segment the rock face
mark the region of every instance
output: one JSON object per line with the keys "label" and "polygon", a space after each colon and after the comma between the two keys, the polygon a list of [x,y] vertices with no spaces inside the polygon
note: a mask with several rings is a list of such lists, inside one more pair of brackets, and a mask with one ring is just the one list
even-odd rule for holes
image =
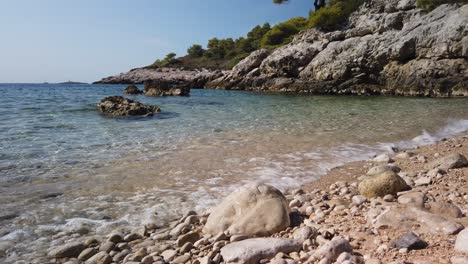
{"label": "rock face", "polygon": [[290,226],[289,207],[286,199],[282,193],[272,186],[261,184],[249,184],[234,192],[223,200],[211,213],[203,230],[206,233],[216,235],[221,232],[227,231],[232,235],[266,236],[280,231]]}
{"label": "rock face", "polygon": [[413,0],[392,0],[388,1],[372,0],[367,2],[351,15],[348,25],[342,31],[324,32],[314,29],[307,30],[298,34],[291,43],[275,50],[259,63],[259,60],[267,53],[259,50],[243,61],[231,71],[208,83],[207,88],[258,90],[262,90],[324,94],[380,94],[442,96],[468,96],[468,5],[454,4],[444,4],[429,12],[417,8]]}
{"label": "rock face", "polygon": [[155,106],[151,106],[145,105],[139,102],[119,96],[112,96],[102,99],[101,102],[96,106],[97,110],[106,115],[115,117],[120,116],[151,116],[155,114],[160,112],[160,108]]}
{"label": "rock face", "polygon": [[394,172],[390,171],[373,176],[369,176],[369,178],[365,179],[360,183],[358,188],[360,193],[365,196],[369,198],[376,197],[382,197],[389,194],[395,195],[396,193],[410,189],[410,188],[403,179]]}
{"label": "rock face", "polygon": [[227,263],[235,263],[254,264],[259,263],[260,260],[272,258],[279,252],[287,254],[291,252],[299,251],[303,245],[300,241],[277,238],[254,238],[232,243],[227,245],[221,249],[221,254],[226,264]]}
{"label": "rock face", "polygon": [[182,84],[172,84],[168,82],[164,81],[156,80],[152,80],[150,81],[146,81],[144,84],[144,94],[148,96],[188,96],[190,93],[190,86]]}
{"label": "rock face", "polygon": [[127,87],[124,91],[125,94],[133,94],[131,95],[141,94],[144,92],[140,90],[139,91],[138,87],[134,85],[131,85]]}

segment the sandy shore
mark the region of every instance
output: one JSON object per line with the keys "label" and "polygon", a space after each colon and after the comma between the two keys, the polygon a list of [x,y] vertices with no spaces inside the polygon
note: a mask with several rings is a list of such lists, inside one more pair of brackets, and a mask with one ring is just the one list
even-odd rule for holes
{"label": "sandy shore", "polygon": [[[468,225],[468,163],[445,169],[434,168],[435,162],[449,155],[459,154],[468,157],[468,133],[453,138],[442,140],[435,144],[398,152],[391,155],[383,154],[371,160],[351,163],[333,169],[325,176],[299,190],[293,190],[284,195],[279,194],[289,205],[286,210],[291,213],[287,220],[287,228],[278,229],[264,240],[258,241],[234,234],[228,230],[215,235],[206,232],[208,226],[218,221],[222,222],[233,215],[210,220],[209,214],[199,214],[192,212],[166,226],[146,226],[126,234],[115,232],[104,238],[89,238],[83,241],[52,248],[49,255],[54,262],[71,264],[78,263],[225,263],[227,258],[237,259],[236,263],[362,263],[370,264],[387,263],[468,263],[468,251],[455,250],[455,245],[459,232]],[[377,168],[388,168],[412,189],[381,197],[362,197],[361,183],[374,176],[368,175]],[[396,246],[402,236],[407,237],[410,232],[424,245],[417,248]],[[296,244],[302,236],[299,248],[277,249],[273,246],[261,249],[270,243],[269,239],[281,239],[286,243]],[[258,228],[268,228],[260,215],[255,219],[243,225],[254,225]],[[253,244],[243,251],[235,248],[249,241]],[[256,208],[268,216],[275,209],[269,208]],[[247,254],[256,255],[248,261],[243,261]],[[337,239],[346,244],[341,248],[336,245]],[[210,215],[220,215],[216,208]],[[242,218],[246,211],[235,217]],[[258,203],[258,197],[251,202]],[[324,249],[328,255],[323,255]]]}

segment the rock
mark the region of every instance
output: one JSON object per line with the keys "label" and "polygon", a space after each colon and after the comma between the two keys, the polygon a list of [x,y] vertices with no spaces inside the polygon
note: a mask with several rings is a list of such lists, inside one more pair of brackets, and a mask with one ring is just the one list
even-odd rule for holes
{"label": "rock", "polygon": [[396,206],[392,207],[384,206],[379,206],[369,210],[367,218],[369,222],[376,228],[380,228],[388,226],[394,227],[403,230],[409,230],[416,225],[421,226],[421,232],[430,233],[451,235],[456,234],[463,229],[463,225],[453,221],[451,221],[439,215],[429,213],[415,207],[402,207]]}
{"label": "rock", "polygon": [[418,178],[418,179],[414,181],[416,187],[417,186],[421,186],[430,185],[432,183],[432,179],[428,177],[422,177]]}
{"label": "rock", "polygon": [[317,250],[314,254],[313,257],[316,259],[326,259],[331,263],[332,263],[337,260],[337,259],[340,255],[341,254],[345,252],[352,253],[352,248],[348,241],[348,240],[345,239],[341,237],[334,237],[333,239],[319,248]]}
{"label": "rock", "polygon": [[270,53],[271,52],[267,49],[261,49],[253,52],[248,56],[239,62],[233,69],[231,75],[235,77],[243,76],[243,75],[247,74],[256,68],[258,68],[262,62]]}
{"label": "rock", "polygon": [[141,94],[144,92],[140,90],[139,90],[137,86],[133,85],[129,85],[124,91],[125,94],[129,94],[134,95]]}
{"label": "rock", "polygon": [[392,162],[392,160],[388,154],[382,154],[372,159],[372,161],[377,162],[384,163],[388,163]]}
{"label": "rock", "polygon": [[112,259],[106,252],[102,251],[100,252],[99,252],[90,258],[86,261],[85,260],[85,264],[108,264],[112,262]]}
{"label": "rock", "polygon": [[391,246],[394,248],[400,248],[398,249],[405,248],[410,250],[419,249],[423,249],[427,247],[427,242],[426,242],[413,232],[410,232],[396,239],[391,242]]}
{"label": "rock", "polygon": [[102,99],[101,102],[97,106],[97,110],[106,115],[111,116],[152,116],[156,113],[160,113],[160,108],[155,106],[148,106],[136,101],[119,96],[112,96]]}
{"label": "rock", "polygon": [[294,239],[299,241],[303,242],[308,239],[314,239],[317,237],[318,233],[318,231],[314,228],[306,226],[299,228],[298,229],[294,231],[293,236]]}
{"label": "rock", "polygon": [[379,165],[371,168],[367,173],[367,175],[372,176],[381,174],[385,172],[393,172],[397,173],[400,172],[401,169],[395,165],[390,165],[384,164],[386,165]]}
{"label": "rock", "polygon": [[186,85],[173,84],[165,81],[157,80],[154,80],[150,81],[146,81],[144,84],[144,94],[148,96],[188,96],[190,93],[190,86]]}
{"label": "rock", "polygon": [[455,250],[462,253],[468,253],[468,228],[466,228],[460,232],[457,236],[455,244]]}
{"label": "rock", "polygon": [[98,251],[96,248],[87,248],[80,253],[78,257],[78,260],[82,261],[86,261],[87,260],[99,252]]}
{"label": "rock", "polygon": [[410,189],[410,188],[403,179],[394,172],[389,171],[370,177],[360,182],[358,188],[360,194],[369,198],[374,197],[382,197],[388,194],[396,195],[399,192],[404,191]]}
{"label": "rock", "polygon": [[426,197],[424,193],[420,192],[410,192],[403,194],[398,197],[398,203],[415,207],[422,208],[424,207],[424,203],[426,199]]}
{"label": "rock", "polygon": [[116,245],[114,245],[116,244],[110,241],[108,241],[104,243],[99,247],[99,251],[103,251],[108,253],[114,249]]}
{"label": "rock", "polygon": [[454,264],[468,264],[468,257],[459,256],[455,256],[451,258],[451,263]]}
{"label": "rock", "polygon": [[177,239],[176,243],[178,247],[181,247],[185,244],[191,242],[189,243],[194,243],[201,238],[201,235],[199,233],[195,232],[189,232],[188,234],[182,235]]}
{"label": "rock", "polygon": [[352,202],[353,204],[358,206],[363,204],[364,203],[368,201],[366,197],[362,195],[356,195],[352,197]]}
{"label": "rock", "polygon": [[168,250],[166,250],[161,253],[161,255],[167,263],[168,262],[172,260],[176,257],[177,253],[177,251],[170,249]]}
{"label": "rock", "polygon": [[50,251],[49,251],[48,255],[55,258],[67,258],[78,257],[78,256],[85,248],[85,247],[84,243],[80,242],[72,242],[55,248]]}
{"label": "rock", "polygon": [[267,236],[285,229],[290,225],[289,210],[288,204],[286,199],[281,192],[272,186],[261,184],[249,184],[242,187],[224,199],[211,213],[203,230],[207,234],[215,235],[221,232],[227,231],[232,235]]}
{"label": "rock", "polygon": [[302,246],[301,242],[293,240],[277,238],[254,238],[232,243],[225,246],[221,249],[221,255],[226,263],[234,263],[255,264],[264,259],[271,259],[279,252],[287,254],[300,251]]}
{"label": "rock", "polygon": [[180,256],[171,261],[171,263],[180,264],[187,263],[190,259],[191,258],[190,255],[183,255],[181,256]]}
{"label": "rock", "polygon": [[462,155],[457,153],[453,153],[438,159],[430,164],[430,167],[434,168],[438,168],[446,171],[450,169],[460,168],[468,166],[468,162],[466,158]]}
{"label": "rock", "polygon": [[113,233],[108,237],[108,241],[110,241],[116,244],[122,242],[123,240],[123,238],[121,234],[117,233]]}
{"label": "rock", "polygon": [[459,207],[453,204],[441,202],[431,202],[433,203],[429,203],[430,211],[432,213],[441,215],[447,217],[455,218],[459,218],[463,217],[463,214]]}

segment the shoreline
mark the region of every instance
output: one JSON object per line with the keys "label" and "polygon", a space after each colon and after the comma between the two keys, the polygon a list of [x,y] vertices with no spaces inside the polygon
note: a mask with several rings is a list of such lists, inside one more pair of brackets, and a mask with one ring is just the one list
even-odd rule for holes
{"label": "shoreline", "polygon": [[[291,211],[300,213],[314,226],[325,239],[323,242],[315,241],[317,247],[327,243],[328,238],[338,236],[348,238],[356,256],[363,256],[365,263],[378,259],[379,261],[370,263],[466,263],[450,261],[452,257],[468,257],[468,254],[456,253],[452,247],[457,234],[435,234],[423,232],[417,228],[412,228],[430,245],[424,250],[391,249],[390,242],[405,233],[401,230],[389,227],[377,228],[369,224],[368,211],[383,204],[391,206],[398,205],[397,197],[373,198],[359,205],[353,205],[354,197],[358,195],[357,184],[371,167],[381,164],[392,164],[400,167],[406,180],[415,182],[428,171],[427,166],[440,157],[452,153],[459,153],[468,157],[468,132],[466,131],[448,139],[442,139],[433,144],[425,145],[400,151],[388,160],[386,156],[378,156],[379,161],[367,160],[348,163],[334,168],[314,182],[303,185],[300,191],[294,190],[285,194]],[[180,219],[172,222],[166,227],[151,225],[137,229],[128,234],[118,234],[122,243],[129,249],[123,256],[114,257],[125,250],[116,248],[120,244],[116,242],[108,253],[109,258],[105,257],[106,253],[99,253],[104,257],[117,263],[124,261],[138,260],[142,263],[220,263],[222,258],[219,249],[213,248],[222,241],[229,245],[229,236],[221,240],[213,240],[213,236],[203,234],[202,230],[208,218],[208,214],[197,215],[193,211]],[[458,177],[468,175],[468,167],[457,169],[450,169],[443,176],[436,174],[432,184],[413,187],[413,191],[421,191],[438,202],[449,202],[457,205],[464,217],[448,219],[468,227],[468,219],[465,215],[468,211],[468,185],[455,196],[443,194],[446,188],[458,188],[453,183],[466,184],[466,181],[460,181]],[[309,205],[315,208],[316,203],[322,206],[327,203],[328,209],[324,210],[324,215],[307,211],[306,202],[296,200],[301,192],[310,195],[312,199]],[[286,263],[319,263],[307,260],[312,256],[303,250],[297,254],[281,255]],[[187,251],[178,241],[186,234],[201,233],[196,242],[192,241],[191,249]],[[292,238],[294,233],[300,228],[295,226],[278,233],[272,237]],[[97,244],[98,249],[109,243],[109,239],[117,234],[113,233],[108,235],[102,242]],[[62,260],[72,261],[67,263],[83,263],[74,258]],[[84,247],[96,249],[96,244],[91,244]],[[192,223],[187,224],[188,219],[197,219]],[[179,234],[174,235],[174,229],[178,229]],[[205,244],[195,243],[203,239]],[[329,196],[326,200],[322,200],[323,195]],[[144,262],[145,258],[153,261]],[[441,190],[440,185],[447,187]],[[89,261],[85,263],[100,263]]]}

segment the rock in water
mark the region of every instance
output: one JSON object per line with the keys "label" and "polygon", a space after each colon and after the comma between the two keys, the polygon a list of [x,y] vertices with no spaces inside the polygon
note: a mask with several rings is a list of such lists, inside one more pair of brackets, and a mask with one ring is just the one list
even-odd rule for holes
{"label": "rock in water", "polygon": [[431,163],[431,167],[434,168],[438,168],[444,170],[459,168],[465,167],[468,166],[468,160],[462,155],[457,153],[453,153],[453,154],[448,155],[441,158]]}
{"label": "rock in water", "polygon": [[302,243],[300,241],[277,238],[254,238],[232,243],[225,246],[221,249],[221,254],[226,264],[227,263],[233,263],[254,264],[259,263],[260,260],[273,258],[277,253],[281,252],[287,254],[300,251],[302,247]]}
{"label": "rock in water", "polygon": [[227,230],[232,235],[265,236],[272,234],[285,229],[290,225],[289,211],[289,207],[286,199],[282,193],[272,186],[261,184],[249,184],[242,187],[224,199],[211,213],[203,230],[206,233],[214,235]]}
{"label": "rock in water", "polygon": [[165,81],[154,80],[152,81],[146,81],[144,84],[144,94],[148,96],[188,96],[190,93],[190,86],[189,84],[185,84],[175,85]]}
{"label": "rock in water", "polygon": [[406,248],[411,250],[412,249],[423,249],[427,247],[427,243],[418,236],[413,232],[410,232],[406,234],[395,240],[391,242],[391,246],[395,248]]}
{"label": "rock in water", "polygon": [[468,253],[468,228],[466,228],[460,232],[457,236],[457,238],[455,244],[455,249],[456,251],[464,253]]}
{"label": "rock in water", "polygon": [[404,191],[410,189],[410,188],[403,179],[394,172],[389,171],[381,174],[375,175],[363,180],[358,187],[360,194],[361,194],[369,198],[376,197],[382,197],[388,194],[396,195],[399,192]]}
{"label": "rock in water", "polygon": [[156,106],[145,105],[139,102],[120,96],[112,96],[102,99],[101,102],[97,106],[97,110],[106,115],[111,116],[151,116],[155,114],[160,112],[160,108]]}
{"label": "rock in water", "polygon": [[140,90],[139,91],[138,87],[134,85],[131,85],[127,87],[124,91],[125,94],[133,94],[131,95],[141,94],[144,92]]}

